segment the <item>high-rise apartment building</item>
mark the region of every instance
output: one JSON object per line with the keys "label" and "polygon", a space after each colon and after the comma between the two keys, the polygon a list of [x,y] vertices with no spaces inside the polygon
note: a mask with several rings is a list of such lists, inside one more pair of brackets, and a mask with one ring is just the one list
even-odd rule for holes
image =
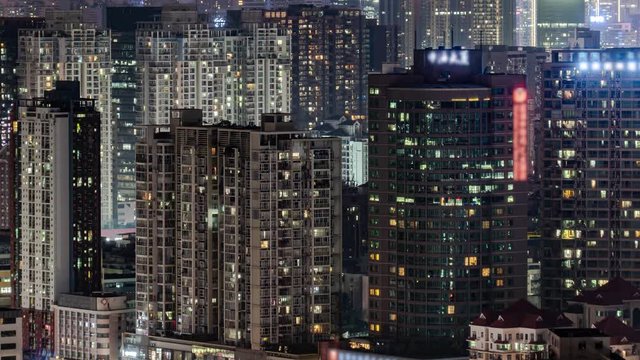
{"label": "high-rise apartment building", "polygon": [[369,224],[370,332],[375,338],[399,343],[410,342],[420,344],[421,350],[442,349],[443,344],[451,344],[452,352],[464,353],[465,329],[475,313],[485,307],[501,308],[513,301],[526,296],[527,182],[514,181],[513,140],[513,90],[525,86],[525,75],[483,74],[482,52],[478,50],[426,50],[417,53],[413,73],[369,75]]}
{"label": "high-rise apartment building", "polygon": [[136,37],[137,22],[150,21],[160,14],[161,8],[149,7],[108,7],[106,13],[106,20],[107,26],[112,32],[111,52],[112,60],[112,88],[111,92],[112,112],[115,124],[114,131],[114,168],[116,212],[113,227],[130,227],[134,225],[135,217],[131,216],[135,207],[135,152],[137,115],[136,111],[138,107],[137,88]]}
{"label": "high-rise apartment building", "polygon": [[100,290],[100,266],[100,114],[96,111],[95,100],[80,98],[80,85],[76,82],[58,82],[55,90],[45,92],[45,97],[19,101],[17,127],[14,134],[17,148],[16,163],[16,223],[19,287],[19,303],[23,309],[25,332],[30,335],[24,348],[39,354],[49,354],[53,346],[53,325],[52,306],[62,292],[88,292]]}
{"label": "high-rise apartment building", "polygon": [[100,129],[101,147],[100,151],[101,165],[101,223],[108,228],[112,223],[115,212],[114,164],[113,160],[114,150],[114,122],[111,116],[111,38],[110,31],[97,29],[94,24],[82,22],[82,12],[52,12],[47,14],[45,29],[31,29],[21,30],[19,36],[19,55],[18,62],[19,96],[26,99],[44,96],[45,91],[53,89],[57,80],[79,81],[82,97],[96,100],[96,110],[101,113],[102,124]]}
{"label": "high-rise apartment building", "polygon": [[18,97],[18,80],[16,72],[18,56],[18,29],[40,27],[44,24],[44,20],[39,18],[0,18],[0,149],[4,146],[8,145],[12,117],[15,113],[16,101]]}
{"label": "high-rise apartment building", "polygon": [[368,48],[368,37],[366,29],[366,20],[360,9],[337,7],[314,7],[306,5],[297,5],[282,9],[266,11],[260,16],[254,12],[243,12],[240,16],[243,22],[262,22],[275,23],[289,31],[291,35],[292,72],[291,79],[291,112],[298,127],[307,129],[313,127],[323,120],[336,116],[346,115],[354,119],[363,119],[366,114],[366,95]]}
{"label": "high-rise apartment building", "polygon": [[220,30],[210,29],[190,7],[165,7],[159,21],[138,24],[136,49],[139,72],[139,89],[138,104],[141,117],[140,124],[169,124],[170,109],[175,107],[203,109],[204,121],[210,124],[226,121],[241,125],[259,124],[261,114],[269,112],[289,112],[291,63],[290,38],[285,31],[272,24],[259,23],[245,24],[237,28]]}
{"label": "high-rise apartment building", "polygon": [[594,288],[615,277],[621,277],[636,284],[640,283],[640,273],[638,269],[640,206],[636,198],[639,172],[640,124],[638,120],[638,98],[640,94],[640,52],[634,49],[611,49],[607,50],[561,50],[552,52],[552,61],[544,66],[544,144],[541,224],[544,249],[542,264],[542,292],[543,306],[561,308],[581,290]]}
{"label": "high-rise apartment building", "polygon": [[306,137],[280,114],[263,116],[261,127],[205,126],[199,110],[173,110],[171,128],[147,127],[142,142],[137,145],[138,206],[137,289],[138,334],[151,336],[160,333],[208,335],[222,342],[258,349],[266,344],[307,343],[326,338],[337,330],[337,298],[341,260],[341,214],[340,143],[338,139]]}

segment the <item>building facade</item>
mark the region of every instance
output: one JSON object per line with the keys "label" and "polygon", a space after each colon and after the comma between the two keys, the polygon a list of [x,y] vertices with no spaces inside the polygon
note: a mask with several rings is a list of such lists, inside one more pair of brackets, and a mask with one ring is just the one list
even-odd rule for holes
{"label": "building facade", "polygon": [[[485,306],[492,304],[499,308],[526,296],[526,204],[527,192],[525,182],[514,181],[512,97],[513,90],[526,85],[523,75],[472,75],[482,73],[481,52],[466,50],[426,50],[418,55],[413,73],[371,75],[369,89],[369,222],[370,332],[375,338],[397,341],[413,341],[441,346],[443,341],[453,341],[463,347],[467,323]],[[449,74],[449,82],[437,81],[443,74]]]}
{"label": "building facade", "polygon": [[636,97],[640,83],[637,73],[640,57],[636,50],[610,50],[553,51],[552,62],[545,64],[543,156],[541,225],[544,250],[542,268],[543,307],[561,308],[580,291],[596,288],[615,277],[621,277],[638,286],[640,279],[636,257],[640,232],[636,231],[640,216],[640,204],[634,200],[635,190],[639,184],[634,180],[640,166],[634,161],[638,154],[636,141],[640,141],[640,125],[636,120]]}
{"label": "building facade", "polygon": [[571,46],[571,38],[576,28],[584,26],[586,22],[585,16],[586,12],[585,7],[585,1],[581,0],[567,0],[563,1],[547,0],[536,0],[536,15],[535,19],[536,29],[536,45],[549,49],[559,49]]}
{"label": "building facade", "polygon": [[106,13],[107,26],[112,32],[111,52],[112,60],[112,87],[111,91],[112,111],[115,124],[114,131],[114,169],[116,212],[113,227],[130,227],[134,225],[135,219],[135,147],[137,132],[135,128],[138,119],[136,111],[138,107],[137,90],[137,75],[138,67],[136,61],[136,33],[137,23],[143,21],[152,21],[153,17],[160,14],[160,8],[146,7],[108,7]]}
{"label": "building facade", "polygon": [[281,9],[267,11],[253,19],[247,19],[254,16],[248,12],[242,14],[246,21],[252,21],[274,23],[286,29],[291,33],[292,70],[291,75],[291,112],[298,128],[309,129],[319,124],[321,120],[337,116],[345,115],[354,120],[362,120],[366,115],[366,105],[368,46],[368,35],[366,29],[366,19],[360,9],[336,7],[314,7],[306,5],[299,5]]}
{"label": "building facade", "polygon": [[0,334],[3,334],[0,338],[0,353],[2,359],[7,359],[22,360],[23,358],[22,346],[23,342],[22,314],[20,309],[0,308]]}
{"label": "building facade", "polygon": [[121,334],[132,329],[134,314],[134,310],[127,307],[126,296],[102,293],[95,293],[89,296],[69,294],[62,294],[53,307],[55,320],[55,356],[62,358],[85,359],[107,360],[120,358]]}
{"label": "building facade", "polygon": [[51,90],[55,87],[56,81],[79,81],[81,97],[95,100],[96,111],[100,112],[102,121],[100,132],[101,146],[99,151],[101,160],[101,221],[105,227],[110,227],[115,213],[114,188],[114,122],[111,116],[111,35],[109,30],[98,29],[94,24],[82,22],[82,12],[65,12],[53,11],[47,14],[45,29],[29,29],[19,30],[19,65],[17,69],[19,84],[19,98],[29,99],[43,96],[45,91]]}
{"label": "building facade", "polygon": [[16,72],[18,56],[18,31],[22,28],[27,28],[42,27],[44,21],[40,18],[16,18],[8,17],[6,18],[0,18],[0,148],[9,145],[9,139],[11,122],[15,115],[15,109],[18,96],[18,80]]}
{"label": "building facade", "polygon": [[17,147],[16,170],[16,188],[19,195],[16,201],[16,230],[17,235],[16,251],[19,259],[18,278],[18,289],[19,303],[24,312],[25,340],[25,348],[39,354],[50,354],[53,346],[53,319],[52,306],[61,293],[72,291],[90,292],[100,290],[100,115],[96,110],[93,100],[80,98],[80,91],[78,82],[58,82],[56,90],[45,93],[45,97],[28,100],[20,100],[19,113],[15,135]]}
{"label": "building facade", "polygon": [[268,112],[289,112],[290,101],[291,49],[290,39],[285,30],[269,24],[257,23],[240,25],[236,28],[219,30],[211,29],[191,7],[164,7],[159,21],[142,23],[138,26],[136,47],[139,76],[138,108],[140,116],[139,123],[145,125],[168,125],[170,121],[170,110],[175,107],[203,109],[203,117],[208,124],[226,121],[241,125],[259,124],[260,114]]}
{"label": "building facade", "polygon": [[[149,127],[142,143],[137,145],[138,207],[141,211],[138,226],[137,268],[137,288],[138,334],[152,335],[162,331],[172,331],[178,334],[207,335],[222,342],[255,348],[270,344],[312,342],[326,337],[337,329],[337,300],[341,262],[341,219],[340,144],[337,139],[306,138],[280,115],[263,116],[261,127],[203,126],[203,115],[197,110],[173,110],[170,131]],[[162,305],[155,300],[156,288],[172,284],[176,284],[175,293],[164,297]],[[146,273],[144,269],[164,270],[166,277]],[[171,311],[154,311],[162,306],[176,308]],[[159,257],[149,256],[161,250],[167,256]],[[155,208],[163,211],[162,219],[157,218]],[[154,258],[163,260],[165,265],[151,262]],[[166,285],[155,283],[162,278]],[[164,234],[162,239],[151,234]]]}
{"label": "building facade", "polygon": [[570,327],[574,324],[561,313],[541,310],[525,300],[519,300],[500,312],[484,311],[470,323],[469,350],[469,359],[494,359],[501,358],[524,359],[550,359],[550,342],[552,335],[549,330],[555,328],[565,328]]}

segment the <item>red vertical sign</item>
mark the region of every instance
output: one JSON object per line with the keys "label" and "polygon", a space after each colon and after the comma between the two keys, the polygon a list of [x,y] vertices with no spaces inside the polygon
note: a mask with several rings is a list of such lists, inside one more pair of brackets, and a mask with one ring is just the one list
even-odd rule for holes
{"label": "red vertical sign", "polygon": [[514,181],[527,181],[528,177],[528,153],[527,146],[528,140],[527,117],[527,90],[524,88],[516,88],[513,92],[513,155],[514,177]]}

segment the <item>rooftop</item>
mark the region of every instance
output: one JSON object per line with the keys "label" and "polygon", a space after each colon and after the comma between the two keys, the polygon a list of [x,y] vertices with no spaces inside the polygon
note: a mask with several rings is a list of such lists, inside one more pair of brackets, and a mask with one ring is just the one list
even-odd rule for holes
{"label": "rooftop", "polygon": [[593,305],[621,305],[624,301],[635,300],[640,300],[640,289],[631,283],[621,278],[617,277],[612,279],[607,283],[593,290],[585,290],[579,295],[574,298],[571,302],[580,303],[585,303]]}
{"label": "rooftop", "polygon": [[632,342],[640,342],[640,333],[624,323],[619,319],[615,317],[609,316],[594,324],[594,328],[611,337],[611,344],[622,344]]}
{"label": "rooftop", "polygon": [[551,332],[562,338],[588,337],[607,337],[607,334],[602,333],[599,329],[593,328],[562,328],[558,329],[551,329]]}
{"label": "rooftop", "polygon": [[471,323],[471,325],[491,327],[494,328],[520,328],[539,329],[571,326],[572,322],[561,313],[552,311],[542,310],[522,298],[500,312],[496,312],[489,310],[485,310],[475,319]]}

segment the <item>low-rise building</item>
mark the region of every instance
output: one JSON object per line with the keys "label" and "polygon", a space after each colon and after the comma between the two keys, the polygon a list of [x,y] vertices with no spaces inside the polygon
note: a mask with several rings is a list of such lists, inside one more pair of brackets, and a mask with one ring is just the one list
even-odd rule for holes
{"label": "low-rise building", "polygon": [[569,328],[567,329],[552,329],[548,331],[549,353],[549,357],[538,357],[529,359],[549,359],[562,360],[585,359],[610,359],[609,341],[609,337],[598,329],[592,328]]}
{"label": "low-rise building", "polygon": [[130,333],[123,334],[121,351],[119,359],[130,360],[148,359],[153,360],[167,359],[230,360],[320,360],[316,347],[310,351],[306,349],[302,349],[298,346],[278,346],[274,349],[254,350],[216,343],[214,339],[203,336],[176,336],[168,337],[146,336]]}
{"label": "low-rise building", "polygon": [[23,360],[22,345],[22,315],[20,309],[0,308],[0,360]]}
{"label": "low-rise building", "polygon": [[55,353],[59,358],[107,360],[119,359],[119,352],[122,333],[133,327],[135,313],[133,308],[127,306],[127,296],[103,293],[95,293],[89,296],[70,294],[62,294],[57,303],[53,306],[55,319]]}
{"label": "low-rise building", "polygon": [[570,327],[573,323],[561,313],[541,310],[525,300],[520,300],[500,312],[486,310],[470,323],[469,352],[470,359],[545,359],[549,358],[548,329]]}
{"label": "low-rise building", "polygon": [[588,327],[607,317],[615,317],[619,319],[624,323],[635,329],[640,329],[640,289],[630,282],[620,278],[614,278],[594,290],[585,290],[569,302],[570,307],[566,313],[567,317],[573,321],[577,327]]}
{"label": "low-rise building", "polygon": [[640,332],[633,329],[618,318],[611,316],[603,319],[593,325],[594,328],[610,337],[609,342],[611,352],[626,360],[640,360],[640,350],[638,345],[640,345]]}

